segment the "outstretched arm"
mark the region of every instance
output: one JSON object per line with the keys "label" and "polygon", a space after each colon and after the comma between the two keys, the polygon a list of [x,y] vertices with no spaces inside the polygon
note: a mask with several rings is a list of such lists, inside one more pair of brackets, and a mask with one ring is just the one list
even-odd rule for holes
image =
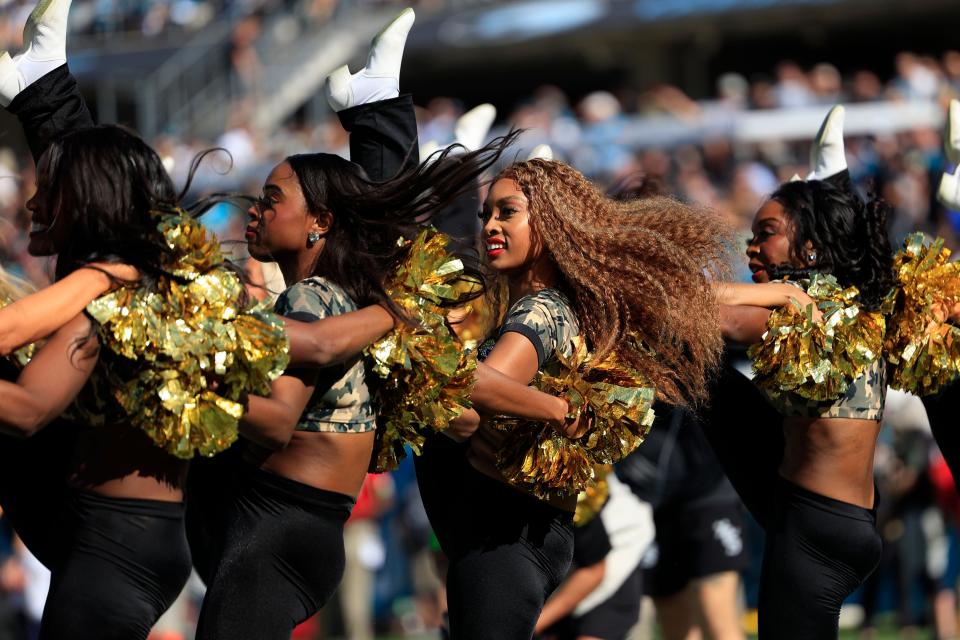
{"label": "outstretched arm", "polygon": [[136,280],[137,274],[133,267],[116,264],[95,263],[79,269],[48,287],[14,302],[0,309],[0,355],[5,356],[19,348],[49,336],[80,314],[89,303],[115,286],[117,282],[108,273],[121,280]]}
{"label": "outstretched arm", "polygon": [[325,317],[312,322],[301,322],[284,317],[285,324],[290,343],[291,366],[300,366],[323,367],[342,362],[358,355],[371,344],[383,336],[394,327],[395,319],[392,314],[380,305],[372,305],[359,310],[339,315]]}
{"label": "outstretched arm", "polygon": [[97,361],[98,342],[91,334],[91,324],[89,319],[82,315],[77,315],[57,331],[24,369],[16,383],[0,381],[0,406],[4,407],[0,415],[0,430],[13,435],[30,436],[38,431],[64,411],[78,394],[88,379]]}
{"label": "outstretched arm", "polygon": [[737,306],[721,305],[720,310],[721,332],[725,339],[732,342],[747,345],[759,343],[767,329],[767,324],[771,311],[765,308],[752,306]]}
{"label": "outstretched arm", "polygon": [[755,283],[739,283],[726,282],[715,285],[719,304],[736,306],[741,305],[759,307],[770,309],[781,307],[796,301],[803,308],[814,303],[813,299],[802,289],[794,285],[783,282]]}

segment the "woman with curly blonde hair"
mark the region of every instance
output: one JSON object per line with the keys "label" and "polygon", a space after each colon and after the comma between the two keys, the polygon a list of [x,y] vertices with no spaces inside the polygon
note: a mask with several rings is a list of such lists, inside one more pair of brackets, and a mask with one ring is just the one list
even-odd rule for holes
{"label": "woman with curly blonde hair", "polygon": [[[719,328],[719,309],[712,285],[726,270],[730,233],[716,216],[666,197],[620,202],[606,197],[579,172],[560,162],[536,159],[510,165],[493,180],[481,213],[486,254],[492,268],[506,277],[509,285],[509,307],[504,324],[479,350],[484,363],[471,399],[480,415],[498,414],[504,388],[492,379],[497,373],[526,385],[547,365],[574,354],[576,336],[583,336],[596,362],[611,354],[644,374],[664,401],[694,406],[704,399],[706,378],[719,361],[723,344]],[[465,446],[435,437],[417,462],[421,492],[439,540],[450,562],[447,578],[451,637],[529,639],[545,600],[565,576],[573,555],[572,519],[577,493],[541,498],[510,486],[497,465],[504,434],[485,421]],[[574,420],[559,429],[567,436],[578,436],[583,428]]]}

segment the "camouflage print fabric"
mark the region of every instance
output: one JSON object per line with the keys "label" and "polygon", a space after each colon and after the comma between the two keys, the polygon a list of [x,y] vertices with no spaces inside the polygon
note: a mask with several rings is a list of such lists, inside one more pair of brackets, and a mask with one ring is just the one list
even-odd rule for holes
{"label": "camouflage print fabric", "polygon": [[776,396],[768,396],[772,404],[786,417],[801,417],[846,418],[870,420],[878,420],[882,418],[885,403],[886,383],[886,365],[882,359],[878,359],[858,378],[852,382],[846,394],[833,402],[819,402],[811,401],[791,393],[783,393]]}
{"label": "camouflage print fabric", "polygon": [[[346,362],[320,369],[315,391],[296,428],[301,431],[358,433],[372,431],[375,427],[375,416],[365,380],[365,370],[362,358],[358,356]],[[279,296],[273,309],[276,313],[293,319],[308,322],[357,310],[357,306],[341,287],[321,278],[313,277],[304,280],[290,287]]]}
{"label": "camouflage print fabric", "polygon": [[[545,365],[555,358],[557,350],[566,357],[570,357],[574,351],[573,338],[579,334],[579,326],[571,304],[565,295],[556,289],[546,289],[519,299],[509,308],[504,322],[498,332],[498,336],[508,332],[521,333],[533,343],[538,355],[538,369],[542,370]],[[478,353],[478,358],[482,360],[492,351],[495,341],[491,339],[483,344]]]}

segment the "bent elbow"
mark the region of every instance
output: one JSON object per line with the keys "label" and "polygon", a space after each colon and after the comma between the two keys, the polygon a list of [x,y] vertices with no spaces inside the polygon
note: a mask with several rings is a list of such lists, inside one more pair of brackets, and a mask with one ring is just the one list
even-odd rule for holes
{"label": "bent elbow", "polygon": [[6,421],[3,431],[16,438],[27,439],[35,435],[45,427],[48,421],[41,414],[29,415],[13,421]]}

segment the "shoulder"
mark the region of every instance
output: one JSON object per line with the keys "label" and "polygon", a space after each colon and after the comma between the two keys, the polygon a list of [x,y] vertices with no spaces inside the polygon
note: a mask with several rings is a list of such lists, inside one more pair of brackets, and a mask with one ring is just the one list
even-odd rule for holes
{"label": "shoulder", "polygon": [[311,277],[294,284],[283,292],[278,298],[274,307],[275,312],[281,315],[301,320],[308,321],[341,314],[356,310],[357,306],[347,294],[342,287],[326,279],[318,277]]}
{"label": "shoulder", "polygon": [[576,323],[572,305],[566,296],[556,289],[545,289],[524,297],[516,301],[508,310],[505,325],[513,323],[531,324],[563,324]]}
{"label": "shoulder", "polygon": [[541,368],[552,356],[558,350],[566,356],[572,352],[573,337],[579,335],[579,326],[571,303],[563,293],[555,289],[545,289],[517,300],[509,309],[500,333],[515,332],[522,334],[532,342],[537,351],[538,363]]}

